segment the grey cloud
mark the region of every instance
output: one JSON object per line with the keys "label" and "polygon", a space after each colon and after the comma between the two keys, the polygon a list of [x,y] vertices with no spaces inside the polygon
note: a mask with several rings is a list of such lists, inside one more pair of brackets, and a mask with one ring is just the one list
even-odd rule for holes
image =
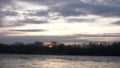
{"label": "grey cloud", "polygon": [[78,2],[67,4],[63,7],[58,8],[60,7],[53,8],[53,10],[60,13],[64,16],[72,16],[83,15],[87,15],[91,14],[105,16],[119,16],[120,14],[120,7],[113,7],[102,5],[96,5],[92,4],[84,3],[80,1]]}
{"label": "grey cloud", "polygon": [[7,16],[17,16],[18,14],[18,13],[14,11],[10,11],[8,10],[6,11],[0,10],[0,19],[1,19]]}
{"label": "grey cloud", "polygon": [[31,24],[29,23],[33,24],[36,24],[47,23],[47,20],[38,20],[30,19],[27,19],[23,20],[19,20],[20,23],[27,24]]}
{"label": "grey cloud", "polygon": [[[1,9],[0,10],[0,27],[5,27],[4,24],[5,22],[6,24],[6,20],[3,19],[7,16],[17,16],[19,14],[17,12],[13,11],[8,11],[10,10],[4,11]],[[11,23],[11,25],[7,25],[7,26],[11,26],[22,25],[17,23],[12,25]]]}
{"label": "grey cloud", "polygon": [[117,21],[110,24],[116,25],[120,25],[120,21]]}
{"label": "grey cloud", "polygon": [[39,29],[24,29],[20,30],[22,29],[19,29],[15,30],[9,30],[7,31],[11,31],[24,32],[42,32],[47,30]]}
{"label": "grey cloud", "polygon": [[27,15],[32,16],[48,16],[48,11],[35,11],[35,13],[30,13]]}
{"label": "grey cloud", "polygon": [[2,20],[0,20],[0,27],[4,27],[4,26],[2,22]]}
{"label": "grey cloud", "polygon": [[[76,42],[78,40],[79,42],[78,38],[105,38],[111,37],[115,38],[116,36],[116,38],[120,37],[120,33],[106,33],[102,34],[75,34],[68,36],[63,36],[63,38],[72,39],[70,38],[75,39],[76,39]],[[86,40],[87,40],[88,39],[86,39]],[[96,41],[97,41],[97,40],[96,39]]]}
{"label": "grey cloud", "polygon": [[26,25],[22,23],[18,23],[8,22],[10,23],[14,23],[12,24],[3,24],[6,22],[2,20],[0,20],[0,28],[7,27],[15,27],[24,25]]}
{"label": "grey cloud", "polygon": [[[0,0],[0,27],[12,27],[19,26],[31,23],[34,24],[48,23],[47,22],[47,20],[38,20],[30,19],[26,18],[25,20],[21,20],[11,21],[7,21],[4,19],[6,16],[10,16],[8,17],[12,16],[16,16],[21,15],[17,12],[15,11],[20,8],[16,8],[19,7],[14,4],[16,2],[13,0]],[[42,16],[46,14],[44,11],[39,12],[39,9],[38,11],[34,11],[36,12],[35,16]],[[28,14],[24,14],[23,12],[23,16],[26,17],[27,15]],[[6,6],[10,6],[10,8],[6,8]],[[9,23],[7,24],[4,23]],[[22,1],[23,0],[21,0],[21,1]],[[14,1],[14,2],[13,3],[13,1]],[[29,12],[29,11],[28,10],[28,12]],[[30,18],[30,15],[29,16]],[[5,24],[5,25],[4,26],[4,24]]]}
{"label": "grey cloud", "polygon": [[22,34],[24,33],[17,32],[13,32],[6,30],[3,31],[5,32],[0,32],[0,37],[7,37],[8,35],[15,34]]}
{"label": "grey cloud", "polygon": [[[69,36],[19,36],[21,37],[17,36],[16,37],[12,36],[0,36],[1,40],[0,38],[0,42],[5,43],[10,43],[19,42],[30,43],[35,41],[48,42],[54,41],[65,42],[79,42],[84,43],[92,41],[91,40],[91,39],[95,41],[97,41],[102,40],[102,39],[111,37],[116,38],[120,37],[120,33],[110,33],[106,34],[101,34],[103,35],[95,34],[77,34]],[[90,39],[85,39],[88,38]]]}
{"label": "grey cloud", "polygon": [[48,12],[46,11],[38,11],[36,14],[36,15],[41,16],[48,16]]}
{"label": "grey cloud", "polygon": [[[42,5],[47,5],[50,6],[60,2],[59,3],[62,2],[62,0],[21,0],[26,2],[29,2],[29,3],[34,3],[34,4],[42,4]],[[66,1],[68,1],[66,0]],[[65,1],[65,0],[64,0]]]}
{"label": "grey cloud", "polygon": [[4,7],[4,6],[12,4],[13,0],[0,0],[0,8]]}
{"label": "grey cloud", "polygon": [[3,11],[2,14],[3,12],[4,16],[17,16],[19,14],[17,12],[13,11]]}
{"label": "grey cloud", "polygon": [[84,2],[93,4],[97,4],[110,6],[118,6],[119,8],[120,0],[83,0]]}
{"label": "grey cloud", "polygon": [[[104,16],[113,17],[113,16],[117,17],[115,16],[119,17],[120,15],[120,7],[115,5],[120,5],[120,1],[118,0],[100,0],[102,1],[98,0],[88,0],[90,1],[86,0],[22,0],[20,1],[24,1],[32,4],[45,5],[49,7],[49,10],[45,11],[38,11],[40,10],[32,11],[36,13],[29,13],[23,16],[36,16],[40,17],[43,16],[49,19],[51,18],[52,20],[52,17],[49,17],[48,13],[57,13],[55,12],[60,13],[58,14],[64,17],[72,16],[85,15],[95,15]],[[45,20],[40,20],[30,19],[27,19],[23,20],[19,20],[18,22],[23,24],[27,24],[30,23],[35,24],[48,23],[47,19]],[[2,19],[4,17],[9,15],[9,16],[13,15],[17,15],[17,13],[16,12],[6,11],[6,14],[4,11],[4,13],[0,10],[0,26],[4,26],[1,23],[3,22]],[[94,19],[69,19],[68,21],[82,22],[85,21],[94,21]],[[1,0],[0,3],[1,4],[8,4],[12,3],[13,0]],[[59,15],[58,18],[56,14],[56,17],[53,17],[54,20],[59,18]]]}
{"label": "grey cloud", "polygon": [[[95,34],[97,35],[86,34],[82,34],[69,36],[19,36],[21,37],[17,36],[13,37],[15,36],[0,36],[1,40],[0,38],[0,42],[5,43],[11,43],[18,42],[31,43],[35,41],[48,42],[54,41],[63,42],[75,42],[86,43],[92,41],[93,39],[95,43],[95,41],[98,42],[99,40],[103,40],[103,39],[111,37],[116,38],[120,37],[120,35],[119,37],[120,33],[113,33],[109,34],[109,33],[105,35],[99,35]],[[118,36],[113,36],[112,34],[116,34]],[[85,39],[88,38],[90,39]]]}
{"label": "grey cloud", "polygon": [[[6,32],[0,32],[0,36],[5,36],[6,34]],[[8,32],[7,31],[7,33],[8,33]]]}
{"label": "grey cloud", "polygon": [[7,37],[9,36],[2,37],[4,36],[0,36],[1,40],[0,38],[0,42],[5,43],[9,43],[20,42],[27,43],[31,43],[35,41],[48,42],[54,41],[63,42],[84,42],[82,43],[87,42],[89,41],[85,40],[81,40],[83,39],[79,40],[75,38],[63,37],[65,36],[61,37],[63,36],[19,36],[21,37],[16,36],[16,37],[11,36]]}
{"label": "grey cloud", "polygon": [[120,37],[120,33],[105,33],[103,34],[76,34],[72,36],[81,37]]}
{"label": "grey cloud", "polygon": [[95,19],[67,19],[68,22],[91,22],[95,21]]}
{"label": "grey cloud", "polygon": [[21,23],[17,23],[6,25],[2,24],[5,22],[0,22],[0,26],[1,28],[6,27],[13,27],[22,26],[26,24]]}
{"label": "grey cloud", "polygon": [[33,3],[43,4],[48,6],[49,7],[51,8],[49,10],[54,12],[58,12],[63,16],[71,16],[86,15],[92,14],[94,15],[109,16],[120,16],[120,7],[117,5],[120,5],[120,1],[118,0],[113,0],[115,1],[111,0],[88,0],[90,1],[86,0],[74,0],[76,1],[72,0],[23,0],[25,1]]}

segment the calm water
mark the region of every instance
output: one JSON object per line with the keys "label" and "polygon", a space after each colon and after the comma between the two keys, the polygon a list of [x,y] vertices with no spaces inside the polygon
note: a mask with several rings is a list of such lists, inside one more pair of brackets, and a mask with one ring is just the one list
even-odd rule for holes
{"label": "calm water", "polygon": [[104,56],[100,57],[102,56],[63,56],[47,55],[8,55],[10,54],[6,55],[1,54],[0,57],[0,68],[120,68],[120,57],[102,57]]}

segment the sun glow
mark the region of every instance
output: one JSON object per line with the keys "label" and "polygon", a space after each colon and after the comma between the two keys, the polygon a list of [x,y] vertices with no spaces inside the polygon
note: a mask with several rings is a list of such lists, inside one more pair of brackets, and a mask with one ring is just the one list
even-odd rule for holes
{"label": "sun glow", "polygon": [[49,45],[48,48],[53,48],[53,46],[51,45]]}

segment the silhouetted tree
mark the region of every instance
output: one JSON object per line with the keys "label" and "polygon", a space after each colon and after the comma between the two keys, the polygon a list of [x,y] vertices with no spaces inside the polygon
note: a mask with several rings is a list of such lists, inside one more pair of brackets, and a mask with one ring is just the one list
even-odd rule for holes
{"label": "silhouetted tree", "polygon": [[[15,42],[15,43],[10,45],[8,44],[4,44],[0,43],[0,53],[9,54],[54,54],[58,55],[56,54],[65,55],[109,55],[120,56],[120,42],[116,42],[110,43],[105,42],[103,43],[104,42],[96,43],[90,43],[86,45],[87,44],[83,44],[82,43],[82,48],[81,45],[67,45],[67,46],[62,43],[61,44],[57,44],[57,42],[52,42],[54,46],[50,48],[45,46],[44,43],[37,41],[31,44],[24,44],[21,42]],[[83,46],[84,45],[84,48]]]}

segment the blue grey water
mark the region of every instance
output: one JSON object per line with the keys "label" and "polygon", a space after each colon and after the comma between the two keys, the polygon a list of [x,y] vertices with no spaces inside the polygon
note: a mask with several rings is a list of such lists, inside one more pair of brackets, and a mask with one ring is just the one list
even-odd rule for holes
{"label": "blue grey water", "polygon": [[13,55],[9,54],[0,54],[0,68],[120,68],[120,57],[110,56],[73,56],[61,55],[63,56],[59,55],[23,55],[11,54]]}

